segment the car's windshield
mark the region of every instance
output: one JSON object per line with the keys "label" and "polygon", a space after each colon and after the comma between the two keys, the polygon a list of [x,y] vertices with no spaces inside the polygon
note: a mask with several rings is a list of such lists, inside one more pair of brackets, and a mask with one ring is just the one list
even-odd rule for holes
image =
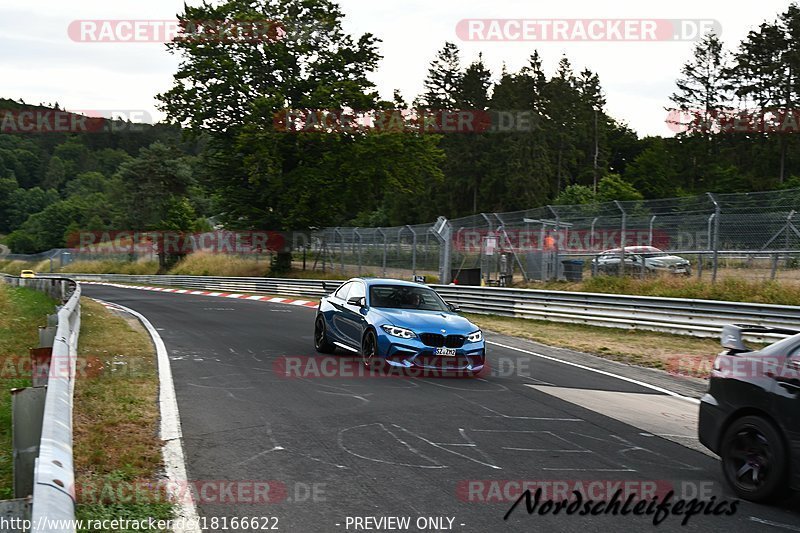
{"label": "car's windshield", "polygon": [[448,307],[435,291],[426,287],[419,287],[400,285],[374,285],[370,287],[370,306],[381,308],[414,309],[436,311],[449,311]]}

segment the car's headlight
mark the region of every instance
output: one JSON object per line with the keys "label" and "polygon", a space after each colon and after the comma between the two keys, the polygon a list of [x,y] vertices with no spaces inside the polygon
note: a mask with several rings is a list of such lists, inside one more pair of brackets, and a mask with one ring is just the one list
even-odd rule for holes
{"label": "car's headlight", "polygon": [[478,330],[469,334],[467,337],[467,341],[470,342],[478,342],[482,340],[482,331]]}
{"label": "car's headlight", "polygon": [[416,337],[416,334],[412,331],[408,329],[394,326],[392,325],[381,325],[382,329],[389,335],[406,339],[411,339]]}

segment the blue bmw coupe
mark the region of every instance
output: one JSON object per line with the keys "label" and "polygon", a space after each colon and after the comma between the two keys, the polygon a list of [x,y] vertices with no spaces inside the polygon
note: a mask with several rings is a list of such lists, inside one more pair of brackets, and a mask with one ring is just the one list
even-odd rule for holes
{"label": "blue bmw coupe", "polygon": [[465,318],[457,314],[458,307],[447,303],[433,290],[422,284],[388,279],[354,278],[344,283],[332,294],[321,299],[315,321],[314,341],[316,350],[321,353],[332,353],[336,347],[360,354],[365,365],[372,368],[414,369],[439,373],[454,373],[473,376],[483,371],[485,360],[485,343],[481,330]]}

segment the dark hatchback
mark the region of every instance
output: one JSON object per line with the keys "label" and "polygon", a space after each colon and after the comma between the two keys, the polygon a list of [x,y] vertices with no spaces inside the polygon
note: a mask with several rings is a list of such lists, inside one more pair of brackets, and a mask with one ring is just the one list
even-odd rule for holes
{"label": "dark hatchback", "polygon": [[[699,439],[708,448],[720,456],[724,475],[734,492],[743,499],[761,502],[774,501],[786,495],[788,489],[800,490],[800,331],[744,325],[728,325],[722,331],[722,344],[725,349],[716,359],[710,377],[709,390],[701,400],[699,419]],[[791,335],[759,350],[750,350],[742,340],[745,333],[757,335]]]}

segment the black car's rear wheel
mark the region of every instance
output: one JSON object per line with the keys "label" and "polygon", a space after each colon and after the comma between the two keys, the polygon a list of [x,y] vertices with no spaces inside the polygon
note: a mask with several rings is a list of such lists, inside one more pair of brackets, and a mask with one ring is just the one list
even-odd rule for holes
{"label": "black car's rear wheel", "polygon": [[746,416],[733,422],[724,435],[720,451],[723,471],[726,479],[736,494],[743,499],[759,502],[768,500],[780,493],[786,485],[788,465],[785,447],[780,435],[771,422],[757,416]]}
{"label": "black car's rear wheel", "polygon": [[328,354],[334,352],[335,346],[328,341],[326,330],[325,321],[322,316],[318,316],[315,322],[314,341],[315,349],[319,352]]}

